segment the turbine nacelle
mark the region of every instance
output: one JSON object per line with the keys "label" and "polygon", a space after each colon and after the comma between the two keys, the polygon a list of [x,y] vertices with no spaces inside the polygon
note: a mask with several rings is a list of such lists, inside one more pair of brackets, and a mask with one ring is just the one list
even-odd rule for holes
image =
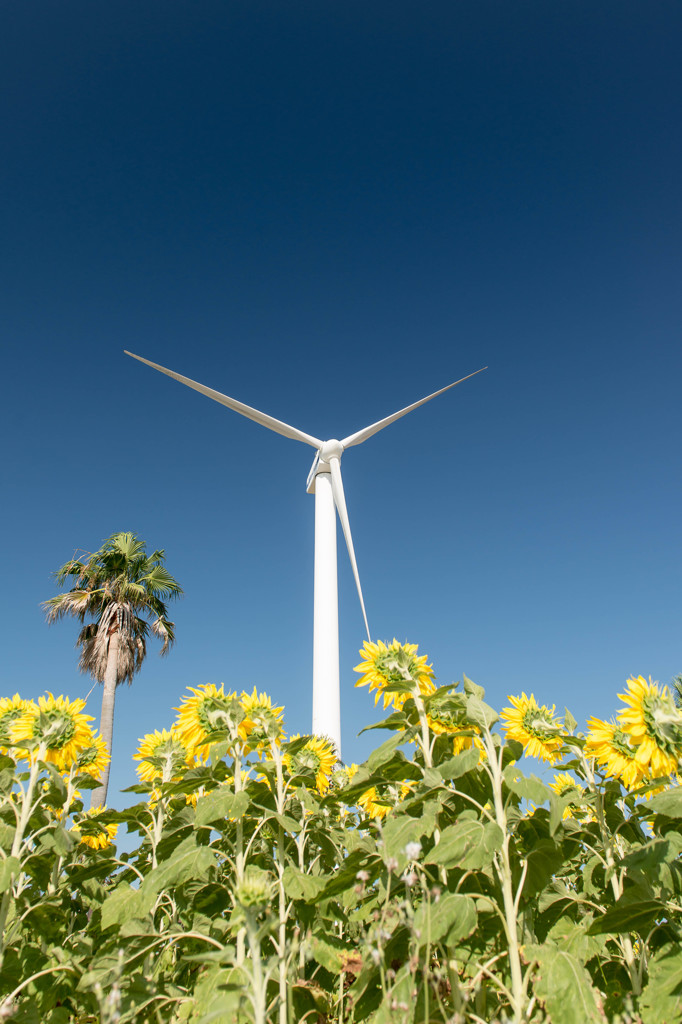
{"label": "turbine nacelle", "polygon": [[336,439],[331,439],[324,442],[316,454],[315,458],[308,476],[306,486],[307,493],[315,494],[315,486],[314,482],[317,474],[322,472],[331,473],[331,459],[335,459],[339,461],[344,451],[344,447],[342,442]]}

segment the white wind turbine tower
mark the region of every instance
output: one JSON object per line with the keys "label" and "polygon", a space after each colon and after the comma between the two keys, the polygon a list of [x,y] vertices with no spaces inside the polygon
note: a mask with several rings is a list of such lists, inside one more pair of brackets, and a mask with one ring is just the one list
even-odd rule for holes
{"label": "white wind turbine tower", "polygon": [[336,524],[335,509],[338,513],[344,534],[356,584],[368,637],[371,639],[351,534],[340,468],[340,459],[346,448],[359,444],[408,413],[486,368],[482,368],[420,400],[340,440],[334,439],[324,441],[225,395],[126,350],[126,354],[165,374],[242,415],[286,437],[303,442],[317,450],[307,481],[307,492],[315,494],[314,606],[312,733],[329,737],[334,742],[339,758],[341,753],[337,568]]}

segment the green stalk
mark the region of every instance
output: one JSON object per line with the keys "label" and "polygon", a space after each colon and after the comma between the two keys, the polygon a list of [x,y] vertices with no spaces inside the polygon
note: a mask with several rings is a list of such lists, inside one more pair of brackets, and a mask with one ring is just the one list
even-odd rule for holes
{"label": "green stalk", "polygon": [[[236,822],[237,844],[235,860],[236,886],[240,886],[244,877],[244,846],[242,817],[238,817]],[[234,781],[234,789],[235,797],[242,789],[241,752],[239,746],[235,745],[233,759]],[[245,943],[246,931],[244,927],[238,929],[236,957],[237,966],[242,967],[245,960]]]}
{"label": "green stalk", "polygon": [[[277,846],[278,910],[278,949],[279,1001],[279,1024],[287,1024],[287,969],[286,946],[286,927],[287,921],[286,896],[283,879],[285,865],[284,832],[282,824],[278,821]],[[276,799],[277,811],[280,816],[284,813],[285,797],[281,752],[275,739],[270,743],[273,760],[276,766],[277,786]]]}
{"label": "green stalk", "polygon": [[[615,900],[618,901],[623,891],[622,878],[617,869],[613,838],[608,829],[604,815],[603,794],[597,786],[592,766],[581,749],[580,754],[582,765],[588,785],[596,798],[595,805],[595,811],[604,848],[607,869],[610,873],[610,881]],[[628,934],[620,935],[620,940],[634,995],[639,996],[642,990],[641,973],[638,968],[632,942]]]}
{"label": "green stalk", "polygon": [[509,852],[510,835],[508,829],[502,789],[502,769],[501,765],[503,746],[497,753],[490,730],[486,725],[484,741],[488,758],[488,769],[492,784],[496,820],[504,836],[501,850],[495,864],[503,895],[504,921],[512,983],[512,1007],[514,1024],[522,1024],[525,1018],[526,988],[524,981],[519,948],[517,924],[518,898],[520,900],[520,889],[516,899],[513,892],[512,873]]}
{"label": "green stalk", "polygon": [[[40,769],[40,762],[44,760],[47,751],[46,744],[41,744],[31,765],[27,790],[23,793],[21,813],[16,827],[11,850],[10,857],[18,859],[23,843],[25,831],[31,814],[33,798]],[[3,965],[5,953],[5,931],[8,915],[12,900],[12,888],[15,878],[15,873],[12,873],[6,890],[3,895],[0,905],[0,972]]]}
{"label": "green stalk", "polygon": [[261,946],[258,934],[258,927],[256,917],[258,912],[253,908],[245,909],[246,927],[251,955],[253,986],[254,995],[253,999],[254,1019],[254,1024],[267,1024],[266,1017],[266,985],[263,973],[261,954]]}

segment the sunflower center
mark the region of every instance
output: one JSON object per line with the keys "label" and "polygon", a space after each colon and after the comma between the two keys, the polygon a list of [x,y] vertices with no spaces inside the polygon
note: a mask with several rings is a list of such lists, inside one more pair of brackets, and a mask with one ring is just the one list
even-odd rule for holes
{"label": "sunflower center", "polygon": [[304,748],[296,754],[294,758],[294,762],[296,767],[306,770],[311,770],[315,775],[319,772],[321,765],[321,760],[318,754],[313,750],[309,748]]}
{"label": "sunflower center", "polygon": [[51,708],[40,711],[34,723],[33,732],[35,738],[52,750],[60,749],[68,744],[73,739],[76,729],[73,719],[60,708]]}
{"label": "sunflower center", "polygon": [[648,733],[666,753],[678,757],[679,753],[679,748],[682,744],[682,719],[670,702],[656,695],[646,695],[642,701],[642,708],[644,720]]}
{"label": "sunflower center", "polygon": [[631,761],[635,756],[635,751],[629,742],[627,734],[623,730],[616,728],[613,733],[611,744],[616,751],[624,757]]}
{"label": "sunflower center", "polygon": [[556,733],[557,727],[548,709],[530,706],[525,712],[523,716],[523,726],[526,732],[538,739],[543,740],[548,740]]}
{"label": "sunflower center", "polygon": [[5,745],[9,745],[11,741],[10,730],[12,723],[25,714],[25,711],[18,707],[14,707],[6,710],[0,717],[0,744]]}

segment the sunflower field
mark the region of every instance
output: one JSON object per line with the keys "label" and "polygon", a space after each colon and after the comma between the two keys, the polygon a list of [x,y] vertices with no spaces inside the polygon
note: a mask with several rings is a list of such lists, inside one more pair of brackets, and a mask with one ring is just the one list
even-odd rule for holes
{"label": "sunflower field", "polygon": [[[172,724],[142,738],[136,755],[139,803],[125,809],[82,809],[108,758],[81,701],[47,693],[36,701],[16,695],[0,701],[0,1020],[25,1024],[211,1024],[479,1024],[493,1022],[576,1024],[671,1024],[682,1020],[682,795],[677,773],[682,750],[682,716],[667,689],[641,677],[628,679],[611,722],[590,719],[583,734],[574,719],[522,693],[497,712],[472,680],[441,687],[415,644],[364,644],[357,685],[367,686],[389,717],[372,727],[388,735],[362,765],[342,765],[324,736],[285,736],[283,710],[264,693],[233,692],[212,684],[189,689]],[[116,850],[124,829],[128,833],[125,853]]]}

